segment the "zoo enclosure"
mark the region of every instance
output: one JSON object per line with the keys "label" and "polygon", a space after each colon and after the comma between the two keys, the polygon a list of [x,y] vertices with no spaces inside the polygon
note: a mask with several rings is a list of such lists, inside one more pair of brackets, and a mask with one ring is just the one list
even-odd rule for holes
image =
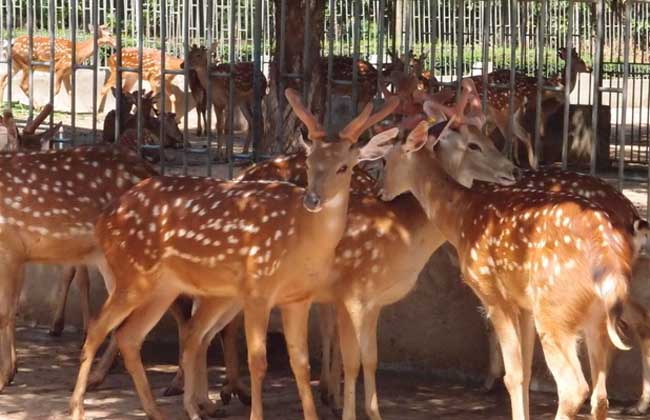
{"label": "zoo enclosure", "polygon": [[[562,136],[562,165],[568,166],[569,103],[592,106],[590,127],[598,127],[600,105],[610,106],[611,134],[605,141],[614,145],[607,149],[607,159],[617,167],[620,186],[627,177],[639,177],[640,170],[647,170],[650,151],[650,40],[650,4],[642,1],[627,1],[621,10],[614,10],[604,1],[426,0],[311,0],[310,5],[323,4],[323,31],[319,33],[321,52],[331,66],[335,55],[352,56],[353,60],[366,59],[378,68],[389,60],[389,48],[405,56],[427,54],[425,65],[443,85],[455,86],[460,76],[485,74],[493,69],[506,68],[511,70],[511,83],[500,88],[514,89],[514,70],[541,78],[563,71],[556,52],[559,46],[576,47],[580,56],[593,67],[592,73],[581,76],[573,93],[565,89]],[[87,24],[110,23],[117,36],[117,52],[124,47],[157,48],[162,53],[186,58],[190,44],[217,45],[216,59],[231,63],[250,60],[269,77],[271,63],[281,58],[291,35],[283,31],[283,18],[289,8],[302,3],[294,0],[112,0],[5,0],[0,8],[0,38],[11,43],[15,37],[24,34],[70,39],[74,47],[77,41],[97,34],[86,33]],[[254,155],[246,156],[236,153],[231,111],[231,123],[226,138],[230,175],[236,158],[258,158],[262,152],[271,153],[284,149],[283,138],[265,135],[257,124],[253,125]],[[187,156],[205,156],[206,175],[211,175],[214,136],[211,131],[199,139],[189,134],[188,118],[184,118],[183,128],[185,139],[182,160],[183,172],[192,162]],[[103,49],[87,63],[74,65],[68,139],[76,139],[75,75],[78,70],[93,71],[92,104],[95,113],[97,102],[97,74],[103,71],[109,51]],[[302,67],[297,73],[280,68],[278,85],[295,79],[303,82],[303,93],[308,96],[308,59],[303,56]],[[352,96],[357,95],[358,74],[354,64],[351,70],[352,80],[326,79],[327,91],[335,84],[352,84]],[[255,121],[268,118],[273,111],[266,100],[259,100],[253,110]],[[593,130],[590,171],[597,173],[598,130]],[[179,112],[188,117],[187,70],[175,72],[184,77],[185,107]],[[305,13],[305,31],[318,30]],[[141,66],[135,69],[120,69],[118,79],[127,71],[141,72]],[[11,72],[10,51],[5,60],[7,71]],[[536,128],[535,138],[539,154],[541,138]],[[12,89],[9,83],[7,98],[12,103]],[[305,36],[305,57],[311,53]],[[29,117],[34,114],[30,94]],[[142,136],[142,124],[139,120],[138,139]],[[259,91],[261,84],[255,77],[255,88]],[[230,104],[232,109],[233,86],[231,82]],[[98,127],[93,123],[93,140]],[[539,95],[545,89],[540,82]]]}

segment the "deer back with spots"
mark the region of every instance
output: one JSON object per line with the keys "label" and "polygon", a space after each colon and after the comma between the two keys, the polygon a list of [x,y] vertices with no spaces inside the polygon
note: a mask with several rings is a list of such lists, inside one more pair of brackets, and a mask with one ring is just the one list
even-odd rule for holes
{"label": "deer back with spots", "polygon": [[[497,331],[503,332],[513,313],[528,311],[534,319],[539,334],[547,338],[544,348],[552,371],[560,389],[565,386],[580,386],[572,391],[578,400],[567,400],[567,395],[561,394],[558,415],[566,415],[579,407],[587,391],[579,366],[573,366],[574,377],[561,367],[562,360],[578,360],[570,354],[576,349],[553,345],[554,340],[575,339],[581,330],[597,325],[589,338],[609,340],[594,347],[595,360],[603,360],[599,348],[608,348],[610,340],[617,347],[627,349],[626,339],[620,328],[621,307],[627,298],[634,245],[628,228],[609,216],[603,208],[579,196],[513,187],[501,187],[491,192],[478,192],[467,190],[451,180],[441,168],[434,149],[438,139],[446,134],[444,130],[437,138],[422,137],[393,148],[387,155],[384,182],[384,198],[389,199],[405,191],[413,192],[429,217],[436,217],[440,229],[457,250],[464,279],[479,296],[493,318]],[[518,397],[528,391],[513,384],[509,387],[514,418],[527,418],[527,408]],[[506,374],[506,384],[513,371],[524,367],[516,363]],[[598,407],[602,407],[601,403],[603,383],[599,382]],[[513,347],[504,336],[500,336],[501,345]],[[507,360],[506,366],[517,361]]]}
{"label": "deer back with spots", "polygon": [[[2,197],[0,204],[0,215],[3,237],[12,236],[19,238],[23,244],[21,253],[26,253],[26,257],[39,261],[68,259],[73,260],[92,248],[93,241],[92,236],[95,221],[101,211],[124,192],[142,179],[147,178],[156,172],[130,152],[120,148],[98,147],[81,147],[70,150],[27,153],[3,154],[0,159],[3,170],[0,176],[0,189]],[[82,244],[75,251],[77,237]]]}

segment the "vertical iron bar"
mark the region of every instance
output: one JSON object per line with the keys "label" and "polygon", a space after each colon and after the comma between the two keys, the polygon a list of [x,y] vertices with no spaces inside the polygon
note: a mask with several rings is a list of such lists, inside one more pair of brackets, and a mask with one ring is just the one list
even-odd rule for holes
{"label": "vertical iron bar", "polygon": [[506,141],[505,140],[507,155],[511,157],[513,141],[517,141],[517,139],[513,139],[514,129],[514,114],[516,110],[514,108],[514,95],[516,87],[516,50],[517,46],[516,29],[516,10],[517,4],[516,0],[510,0],[509,3],[509,26],[508,24],[510,40],[510,68],[509,91],[509,102],[508,106],[509,112],[509,117]]}
{"label": "vertical iron bar", "polygon": [[[262,96],[261,85],[262,65],[261,61],[262,51],[262,0],[254,0],[253,31],[253,93],[254,97],[252,113],[253,119],[253,126],[248,128],[252,130],[253,150],[253,161],[257,162],[260,157],[260,145],[263,133],[260,124],[263,118],[262,111]],[[308,42],[305,40],[305,51],[304,58],[307,62],[304,68],[306,73],[311,67],[309,64],[311,60],[308,56]],[[309,32],[305,32],[305,38],[307,41]],[[309,8],[306,6],[306,12],[309,16]]]}
{"label": "vertical iron bar", "polygon": [[404,55],[404,63],[406,67],[405,72],[410,73],[411,69],[409,64],[411,59],[411,36],[412,4],[413,0],[404,0],[403,5],[404,9],[402,14],[402,18],[404,21],[402,25],[404,29],[403,37]]}
{"label": "vertical iron bar", "polygon": [[[49,69],[50,73],[49,96],[49,100],[52,105],[54,105],[54,91],[55,55],[55,38],[56,38],[54,13],[55,9],[52,4],[52,0],[49,0],[48,5],[48,25],[50,41],[50,52]],[[54,122],[54,113],[52,112],[49,117],[49,126],[52,127]]]}
{"label": "vertical iron bar", "polygon": [[[187,160],[188,142],[189,135],[188,137],[189,98],[188,94],[189,88],[189,65],[183,65],[183,100],[184,104],[183,115],[183,154],[182,158],[184,175],[188,175],[188,164]],[[190,40],[189,31],[189,25],[190,5],[189,0],[184,0],[183,5],[183,36],[184,40],[183,45],[183,57],[184,63],[188,63],[189,53],[189,44]],[[161,141],[161,148],[164,157],[164,141]],[[208,167],[212,164],[208,158],[207,165]],[[178,99],[176,99],[176,107],[178,103]],[[179,109],[173,110],[178,113]],[[210,54],[208,50],[208,55]]]}
{"label": "vertical iron bar", "polygon": [[626,129],[627,123],[626,119],[627,113],[627,92],[630,67],[629,57],[630,53],[630,2],[624,2],[623,43],[623,53],[624,57],[623,69],[622,94],[621,126],[618,135],[619,158],[618,177],[618,184],[619,190],[623,190],[625,167],[625,149]]}
{"label": "vertical iron bar", "polygon": [[538,162],[542,159],[542,149],[540,127],[542,123],[542,99],[546,85],[546,81],[544,77],[543,69],[543,65],[545,57],[546,35],[546,15],[548,8],[547,0],[540,0],[540,12],[538,18],[537,63],[537,81],[535,114],[534,147],[535,155]]}
{"label": "vertical iron bar", "polygon": [[488,87],[489,79],[488,81],[489,65],[489,44],[490,32],[491,10],[490,8],[491,4],[491,0],[484,0],[483,32],[482,47],[482,99],[482,107],[483,111],[487,116],[488,99]]}
{"label": "vertical iron bar", "polygon": [[233,161],[234,126],[234,100],[235,86],[234,82],[235,66],[235,26],[236,28],[235,20],[237,16],[235,4],[239,0],[229,0],[229,20],[230,24],[229,41],[229,55],[230,67],[229,82],[228,113],[228,122],[227,149],[228,171],[228,178],[232,179],[234,174]]}
{"label": "vertical iron bar", "polygon": [[71,31],[71,86],[70,101],[71,123],[71,144],[74,144],[76,137],[76,69],[77,61],[76,63],[77,35],[77,0],[72,0],[72,10],[70,11],[72,20]]}
{"label": "vertical iron bar", "polygon": [[377,11],[377,21],[378,28],[377,47],[377,55],[378,59],[377,64],[378,71],[377,86],[377,90],[378,98],[381,98],[383,86],[383,78],[384,56],[384,49],[385,37],[384,30],[385,0],[379,0],[379,7]]}
{"label": "vertical iron bar", "polygon": [[562,150],[562,168],[566,170],[568,166],[568,144],[569,122],[571,87],[572,68],[573,32],[573,20],[574,0],[569,0],[568,8],[569,6],[567,29],[566,45],[567,55],[565,73],[564,99],[563,116]]}
{"label": "vertical iron bar", "polygon": [[98,63],[99,57],[98,34],[99,29],[98,8],[98,0],[92,0],[91,5],[92,9],[91,12],[91,21],[94,29],[93,34],[93,47],[92,70],[93,77],[92,86],[92,140],[93,144],[97,142],[97,118],[93,117],[97,115],[97,106],[98,84],[97,80],[98,76]]}
{"label": "vertical iron bar", "polygon": [[600,88],[602,72],[601,63],[601,54],[602,44],[604,40],[604,24],[603,20],[604,16],[604,0],[597,0],[596,7],[596,34],[593,67],[592,72],[594,73],[593,80],[593,98],[592,119],[591,123],[592,127],[592,136],[590,170],[591,175],[596,175],[596,169],[598,146],[598,126],[599,108],[601,96]]}
{"label": "vertical iron bar", "polygon": [[436,65],[436,55],[435,57],[437,37],[436,24],[437,20],[437,0],[429,0],[429,4],[430,10],[429,9],[430,21],[429,25],[430,35],[430,63],[431,61],[430,69],[429,90],[432,90],[434,86],[434,82]]}
{"label": "vertical iron bar", "polygon": [[29,120],[33,120],[33,111],[34,105],[33,101],[34,91],[34,67],[32,63],[33,61],[34,43],[33,45],[34,31],[33,6],[33,0],[28,0],[28,11],[27,16],[28,34],[29,40],[28,44],[29,74],[29,107],[28,116]]}
{"label": "vertical iron bar", "polygon": [[361,4],[361,0],[353,0],[353,58],[352,81],[352,96],[353,114],[356,115],[358,111],[359,88],[358,83],[358,66],[360,51],[360,36]]}
{"label": "vertical iron bar", "polygon": [[[167,0],[161,0],[160,22],[161,42],[160,54],[161,58],[160,93],[161,91],[160,111],[160,115],[164,115],[166,111],[165,109],[167,96],[165,82],[165,70],[167,34]],[[165,124],[160,124],[160,133],[159,137],[160,141],[160,145],[159,150],[161,171],[164,175],[165,167],[165,161],[164,150],[162,146],[165,138]]]}
{"label": "vertical iron bar", "polygon": [[[9,107],[10,109],[12,102],[12,88],[13,70],[12,65],[13,25],[13,0],[7,0],[8,11],[7,16],[8,51],[7,60],[8,60],[7,65],[8,78],[7,87],[7,96]],[[0,102],[1,102],[3,98],[0,98]]]}
{"label": "vertical iron bar", "polygon": [[328,57],[327,86],[327,108],[326,129],[329,130],[332,122],[332,90],[333,68],[334,52],[335,30],[335,21],[336,7],[335,0],[330,0],[329,3],[330,15],[329,13],[330,23],[328,33],[327,33],[329,45]]}
{"label": "vertical iron bar", "polygon": [[[116,0],[116,18],[115,23],[116,29],[116,73],[115,96],[115,128],[114,141],[117,145],[121,130],[121,123],[120,119],[121,109],[122,85],[122,38],[123,0]],[[140,107],[137,112],[140,113]]]}
{"label": "vertical iron bar", "polygon": [[136,96],[137,105],[136,122],[136,132],[137,150],[142,151],[142,145],[144,126],[144,115],[140,111],[142,107],[143,79],[143,68],[144,40],[143,5],[143,0],[137,0],[137,9],[136,16],[138,31],[137,47],[138,55],[137,67],[138,73],[138,80]]}
{"label": "vertical iron bar", "polygon": [[464,30],[465,8],[465,0],[457,0],[458,4],[457,29],[457,52],[458,56],[457,63],[457,98],[460,94],[461,88],[461,83],[464,73]]}
{"label": "vertical iron bar", "polygon": [[311,25],[310,18],[311,15],[310,10],[310,3],[309,1],[305,3],[304,24],[303,54],[302,61],[302,97],[303,103],[307,103],[308,89],[309,91],[308,81],[310,81],[309,76],[311,69],[310,63],[311,59],[309,52],[310,40],[310,29]]}
{"label": "vertical iron bar", "polygon": [[279,128],[283,123],[286,103],[284,95],[285,86],[284,79],[286,72],[286,68],[285,64],[286,60],[286,25],[287,5],[286,0],[281,0],[280,9],[280,39],[276,42],[279,42],[279,52],[280,62],[278,66],[278,84],[280,92],[277,92],[279,109],[278,118],[276,122],[276,133],[275,144],[279,146],[283,144],[285,140],[282,136]]}
{"label": "vertical iron bar", "polygon": [[[212,177],[212,76],[211,74],[213,65],[212,64],[212,56],[213,52],[212,48],[213,40],[213,20],[214,14],[212,1],[208,1],[207,4],[206,38],[208,51],[207,58],[207,71],[208,75],[207,79],[206,100],[206,122],[205,133],[207,137],[207,149],[208,171],[207,176]],[[214,50],[215,55],[219,53]]]}

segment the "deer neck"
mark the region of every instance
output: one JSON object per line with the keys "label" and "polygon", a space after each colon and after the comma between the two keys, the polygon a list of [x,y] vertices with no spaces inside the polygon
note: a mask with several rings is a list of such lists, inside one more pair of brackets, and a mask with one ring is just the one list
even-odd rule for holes
{"label": "deer neck", "polygon": [[89,58],[93,54],[94,48],[94,42],[92,38],[76,43],[76,63],[78,64],[83,62]]}
{"label": "deer neck", "polygon": [[203,87],[203,88],[207,90],[208,84],[208,71],[207,67],[200,66],[202,67],[194,67],[194,69],[200,82]]}
{"label": "deer neck", "polygon": [[458,210],[462,208],[471,200],[471,191],[461,185],[445,172],[434,155],[427,150],[421,150],[410,157],[414,160],[409,174],[411,190],[422,207],[428,218],[455,247],[459,243],[460,238],[458,228],[462,223],[463,214]]}
{"label": "deer neck", "polygon": [[303,209],[302,216],[298,222],[299,228],[305,240],[318,244],[318,248],[324,250],[330,250],[333,252],[343,236],[347,222],[347,216],[349,200],[349,186],[347,190],[341,191],[334,197],[326,202],[318,213],[311,213]]}
{"label": "deer neck", "polygon": [[[577,83],[577,79],[578,73],[574,64],[571,68],[571,72],[569,76],[569,91],[572,92],[575,87]],[[564,67],[563,67],[562,71],[557,74],[556,77],[560,82],[563,86],[565,81],[566,67],[566,63]]]}

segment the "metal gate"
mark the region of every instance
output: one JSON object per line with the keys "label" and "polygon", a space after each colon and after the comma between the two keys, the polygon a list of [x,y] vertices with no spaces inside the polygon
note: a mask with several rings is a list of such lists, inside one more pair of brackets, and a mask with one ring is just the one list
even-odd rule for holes
{"label": "metal gate", "polygon": [[[600,166],[603,161],[615,169],[620,188],[628,180],[650,179],[648,161],[650,146],[650,4],[643,1],[626,1],[620,10],[612,10],[604,0],[586,1],[564,0],[513,1],[509,0],[309,0],[309,4],[324,3],[324,31],[320,35],[322,52],[331,70],[335,56],[352,56],[351,80],[326,79],[328,93],[338,84],[350,86],[353,105],[359,92],[356,61],[363,58],[379,69],[390,60],[391,49],[407,59],[427,54],[422,61],[441,86],[456,86],[462,76],[485,74],[499,68],[510,69],[510,82],[499,87],[514,90],[515,71],[537,77],[538,101],[544,91],[558,88],[543,86],[545,77],[556,74],[565,81],[561,131],[561,164],[569,166],[572,106],[583,105],[591,108],[589,126],[593,128],[589,166],[590,173],[608,176],[612,170]],[[140,58],[145,48],[158,49],[164,76],[174,76],[182,106],[174,111],[181,115],[183,143],[174,160],[168,162],[160,145],[143,144],[143,118],[138,114],[137,139],[139,148],[160,154],[162,170],[232,177],[237,160],[256,159],[268,152],[258,148],[265,133],[257,123],[252,124],[253,154],[241,154],[241,133],[235,128],[235,62],[252,61],[255,98],[262,98],[263,82],[257,71],[268,77],[274,54],[281,57],[288,34],[282,30],[282,17],[287,15],[288,0],[5,0],[0,7],[0,35],[6,52],[0,68],[12,73],[10,44],[20,35],[70,39],[73,51],[85,39],[91,39],[97,47],[100,24],[110,24],[116,39],[115,48],[97,48],[82,62],[73,64],[71,77],[72,93],[65,115],[66,127],[58,141],[75,143],[99,141],[97,120],[98,94],[111,52],[117,52],[117,81],[143,73],[143,58],[133,67],[123,66],[120,59],[123,48],[137,48]],[[208,113],[207,134],[193,135],[187,67],[170,69],[168,56],[187,60],[191,44],[210,46],[216,41],[215,56],[208,59],[232,64],[216,76],[229,81],[225,166],[215,163],[214,114]],[[556,51],[559,47],[575,48],[593,72],[578,75],[574,90],[569,90],[572,61],[570,53],[565,68]],[[25,118],[33,118],[34,72],[29,74],[29,94],[24,96]],[[261,121],[270,110],[263,99],[257,99],[253,107],[253,121]],[[282,80],[307,80],[308,67],[297,73],[280,72]],[[15,105],[21,96],[10,82],[3,97]],[[533,125],[537,154],[542,148],[538,124]],[[35,63],[29,51],[30,68],[40,64],[54,70],[53,63]],[[54,101],[54,80],[49,78],[49,102]],[[116,125],[119,129],[120,92],[116,99]],[[76,104],[81,98],[91,104],[82,110]],[[146,82],[138,75],[137,92]],[[161,82],[162,97],[171,94]],[[312,23],[305,18],[305,30],[310,32]],[[165,138],[165,125],[161,125],[159,138]],[[531,120],[539,121],[541,106]],[[85,32],[89,24],[94,25],[91,33]],[[598,132],[601,125],[611,133]],[[377,85],[383,84],[380,70]],[[137,101],[141,106],[142,96],[138,92]],[[305,56],[311,54],[306,43]],[[167,106],[163,100],[160,112]],[[209,104],[215,99],[207,95]]]}

